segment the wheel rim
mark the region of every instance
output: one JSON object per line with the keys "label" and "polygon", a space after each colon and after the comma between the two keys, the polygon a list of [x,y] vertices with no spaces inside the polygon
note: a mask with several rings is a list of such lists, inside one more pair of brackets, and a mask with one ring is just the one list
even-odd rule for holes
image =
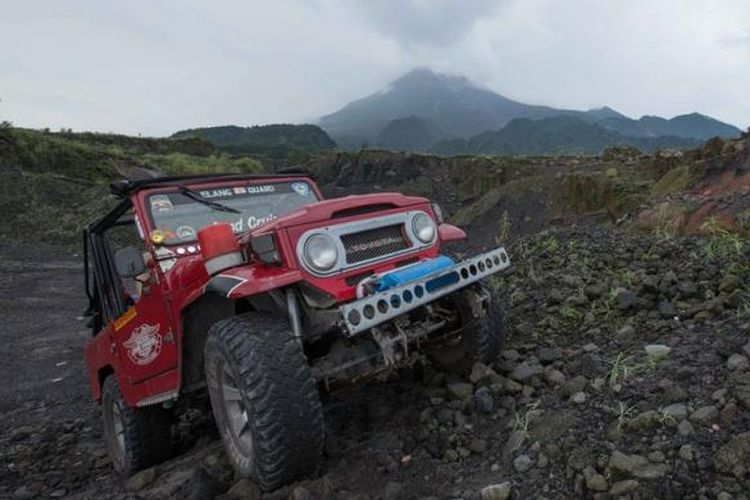
{"label": "wheel rim", "polygon": [[105,402],[104,412],[105,434],[110,457],[116,470],[121,471],[124,465],[125,447],[125,428],[122,413],[121,403],[114,398],[108,398]]}
{"label": "wheel rim", "polygon": [[242,450],[245,455],[251,455],[253,450],[253,441],[249,423],[248,408],[237,385],[236,380],[228,365],[223,363],[219,370],[220,378],[219,376],[218,392],[226,418],[231,437]]}
{"label": "wheel rim", "polygon": [[124,425],[120,405],[118,402],[114,402],[112,409],[112,418],[113,432],[115,440],[114,440],[120,454],[124,453],[125,447]]}

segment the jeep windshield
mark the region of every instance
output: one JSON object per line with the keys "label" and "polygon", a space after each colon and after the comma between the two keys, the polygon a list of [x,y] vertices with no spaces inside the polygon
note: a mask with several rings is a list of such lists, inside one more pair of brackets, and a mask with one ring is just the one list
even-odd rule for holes
{"label": "jeep windshield", "polygon": [[154,228],[161,231],[165,237],[164,244],[179,244],[197,241],[197,231],[210,224],[216,222],[227,222],[231,224],[235,233],[239,233],[256,228],[298,208],[318,201],[318,197],[310,184],[304,181],[284,181],[259,184],[236,184],[200,189],[187,186],[188,190],[153,194],[147,196],[147,203]]}

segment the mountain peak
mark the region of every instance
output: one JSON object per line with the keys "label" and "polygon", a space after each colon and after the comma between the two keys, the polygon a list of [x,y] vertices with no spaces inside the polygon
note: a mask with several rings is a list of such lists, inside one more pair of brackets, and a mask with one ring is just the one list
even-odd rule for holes
{"label": "mountain peak", "polygon": [[406,73],[389,84],[389,88],[405,87],[428,86],[437,86],[441,85],[450,86],[460,86],[471,87],[475,86],[464,76],[450,75],[436,72],[429,68],[421,67],[412,70]]}
{"label": "mountain peak", "polygon": [[608,106],[601,106],[603,107],[593,108],[586,111],[586,114],[599,120],[611,118],[627,118],[626,116],[619,112]]}

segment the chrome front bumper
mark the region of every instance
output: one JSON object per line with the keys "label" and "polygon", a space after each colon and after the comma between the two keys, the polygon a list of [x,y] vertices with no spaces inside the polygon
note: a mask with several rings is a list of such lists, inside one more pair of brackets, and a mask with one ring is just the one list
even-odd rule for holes
{"label": "chrome front bumper", "polygon": [[398,316],[430,303],[439,298],[461,289],[491,275],[507,269],[511,264],[505,248],[501,247],[455,264],[452,268],[442,270],[414,281],[373,294],[343,305],[339,308],[348,332],[352,336],[388,321]]}

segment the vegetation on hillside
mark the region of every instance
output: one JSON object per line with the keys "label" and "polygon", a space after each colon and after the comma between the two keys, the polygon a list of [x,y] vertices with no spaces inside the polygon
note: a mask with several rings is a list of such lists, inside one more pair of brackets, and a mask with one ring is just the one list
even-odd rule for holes
{"label": "vegetation on hillside", "polygon": [[413,150],[418,151],[425,151],[431,147],[436,141],[436,137],[439,137],[440,132],[435,130],[431,123],[426,120],[413,116],[411,117],[393,120],[387,124],[385,128],[380,133],[376,142],[377,146],[383,148],[395,151]]}
{"label": "vegetation on hillside", "polygon": [[217,151],[208,143],[200,139],[173,140],[169,139],[147,139],[105,134],[50,133],[4,126],[0,128],[0,210],[3,214],[0,230],[0,237],[18,239],[45,239],[53,243],[74,244],[78,242],[80,230],[85,223],[102,214],[116,203],[107,186],[113,180],[124,178],[137,178],[161,173],[173,175],[216,172],[257,172],[263,170],[259,162],[247,157],[234,157]]}
{"label": "vegetation on hillside", "polygon": [[537,120],[521,118],[512,120],[508,125],[497,131],[484,132],[468,140],[454,139],[437,143],[430,151],[442,155],[471,154],[528,155],[584,154],[594,155],[601,154],[606,148],[616,146],[633,146],[647,152],[668,148],[688,148],[697,146],[702,142],[691,138],[671,136],[641,137],[628,136],[594,123],[570,116],[563,115]]}
{"label": "vegetation on hillside", "polygon": [[184,130],[173,134],[172,139],[178,139],[199,138],[209,142],[219,150],[235,154],[249,154],[277,159],[285,159],[292,155],[302,153],[316,153],[336,148],[336,143],[320,128],[314,125],[300,125],[277,124],[270,125],[247,127],[231,126],[223,126],[199,128]]}

